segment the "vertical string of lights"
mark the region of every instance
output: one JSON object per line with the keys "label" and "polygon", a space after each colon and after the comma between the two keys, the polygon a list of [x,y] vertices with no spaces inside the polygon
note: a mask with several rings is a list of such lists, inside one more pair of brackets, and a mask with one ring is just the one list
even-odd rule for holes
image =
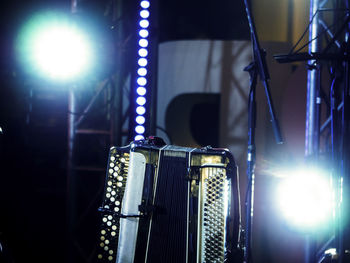
{"label": "vertical string of lights", "polygon": [[139,6],[140,10],[139,14],[137,42],[137,62],[136,75],[134,79],[134,85],[132,85],[134,89],[132,92],[132,105],[134,105],[134,111],[130,120],[131,125],[130,126],[131,139],[135,140],[139,140],[144,139],[148,128],[149,130],[149,121],[148,119],[150,115],[149,112],[149,88],[149,61],[148,57],[149,53],[149,39],[150,31],[149,33],[150,19],[149,21],[150,13],[150,2],[147,0],[141,0]]}

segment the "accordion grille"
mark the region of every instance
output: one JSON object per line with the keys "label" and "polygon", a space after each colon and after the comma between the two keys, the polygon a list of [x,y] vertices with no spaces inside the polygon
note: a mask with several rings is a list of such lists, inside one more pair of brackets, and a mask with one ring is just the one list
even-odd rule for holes
{"label": "accordion grille", "polygon": [[201,235],[201,247],[199,251],[201,251],[201,258],[200,262],[224,262],[225,258],[225,234],[228,198],[228,183],[226,177],[226,170],[222,168],[204,168],[202,171],[202,188],[201,211],[201,223],[202,231],[200,231]]}
{"label": "accordion grille", "polygon": [[112,149],[110,153],[107,171],[104,197],[103,204],[102,221],[100,229],[98,259],[99,261],[108,262],[116,261],[116,254],[120,225],[118,215],[120,215],[122,201],[124,194],[129,165],[129,153],[118,152],[116,149]]}

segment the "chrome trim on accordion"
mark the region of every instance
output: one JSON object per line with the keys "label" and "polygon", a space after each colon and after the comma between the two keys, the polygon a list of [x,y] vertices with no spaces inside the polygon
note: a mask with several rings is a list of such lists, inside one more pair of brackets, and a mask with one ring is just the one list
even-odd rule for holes
{"label": "chrome trim on accordion", "polygon": [[[145,175],[146,159],[143,154],[135,152],[131,152],[130,155],[129,174],[128,179],[126,183],[125,192],[122,203],[121,213],[124,215],[138,215],[139,211],[138,207],[142,200],[142,192],[144,179]],[[118,251],[117,258],[116,262],[121,263],[131,263],[133,262],[136,246],[137,234],[139,222],[139,217],[126,217],[124,218],[120,218],[120,227],[117,251]]]}
{"label": "chrome trim on accordion", "polygon": [[110,151],[103,204],[101,208],[101,229],[99,239],[99,251],[98,256],[99,262],[115,262],[122,263],[143,262],[147,263],[164,262],[204,263],[215,262],[238,262],[241,254],[239,236],[241,230],[238,186],[237,181],[238,177],[236,164],[232,155],[227,149],[213,149],[209,147],[199,149],[160,144],[152,139],[134,142],[125,147],[112,147]]}

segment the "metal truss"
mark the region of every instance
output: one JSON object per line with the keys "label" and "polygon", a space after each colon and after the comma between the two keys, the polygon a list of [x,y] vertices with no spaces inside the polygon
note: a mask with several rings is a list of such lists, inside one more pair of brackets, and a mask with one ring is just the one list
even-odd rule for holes
{"label": "metal truss", "polygon": [[[67,194],[66,198],[67,218],[67,249],[66,262],[83,263],[96,262],[97,256],[97,240],[100,220],[98,210],[101,203],[104,188],[106,165],[109,150],[111,146],[121,146],[127,138],[129,132],[123,128],[128,127],[129,109],[128,104],[129,92],[127,84],[130,80],[130,69],[126,60],[130,36],[125,34],[127,21],[122,20],[125,2],[121,0],[106,1],[105,15],[110,21],[110,33],[113,37],[113,43],[115,50],[115,58],[111,58],[114,67],[109,74],[93,83],[82,83],[70,88],[68,98],[68,146],[67,169]],[[72,0],[72,13],[78,12],[80,0]]]}
{"label": "metal truss", "polygon": [[[280,62],[307,61],[308,71],[306,117],[305,146],[305,156],[306,162],[327,167],[330,172],[330,178],[335,189],[334,226],[330,234],[317,241],[318,236],[312,238],[311,245],[306,247],[306,262],[349,262],[349,251],[350,247],[348,214],[350,194],[349,166],[349,101],[349,58],[350,45],[349,41],[350,25],[350,17],[349,10],[350,0],[310,0],[310,23],[301,38],[287,55],[274,57]],[[308,31],[309,39],[305,45],[299,45]],[[308,52],[304,51],[308,46]]]}
{"label": "metal truss", "polygon": [[100,204],[100,200],[103,193],[105,170],[105,160],[108,154],[108,149],[115,144],[117,137],[122,135],[121,126],[116,127],[116,123],[121,122],[121,116],[116,116],[116,85],[111,76],[91,86],[92,90],[84,90],[80,87],[70,88],[68,105],[69,109],[68,122],[68,154],[67,201],[68,231],[68,262],[94,262],[96,259],[95,254],[96,242],[95,238],[98,230],[98,224],[97,209]]}

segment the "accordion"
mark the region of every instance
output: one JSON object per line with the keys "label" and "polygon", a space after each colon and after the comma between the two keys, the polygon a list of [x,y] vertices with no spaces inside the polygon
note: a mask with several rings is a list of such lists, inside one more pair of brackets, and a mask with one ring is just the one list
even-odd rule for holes
{"label": "accordion", "polygon": [[136,141],[125,147],[112,147],[110,150],[102,205],[99,210],[101,214],[101,224],[98,245],[98,262],[116,262],[120,263],[145,262],[149,263],[162,262],[173,263],[184,262],[192,263],[207,262],[237,262],[239,252],[240,224],[240,210],[237,168],[232,155],[228,150],[208,147],[198,149],[167,145],[159,138],[150,138],[145,140]]}

